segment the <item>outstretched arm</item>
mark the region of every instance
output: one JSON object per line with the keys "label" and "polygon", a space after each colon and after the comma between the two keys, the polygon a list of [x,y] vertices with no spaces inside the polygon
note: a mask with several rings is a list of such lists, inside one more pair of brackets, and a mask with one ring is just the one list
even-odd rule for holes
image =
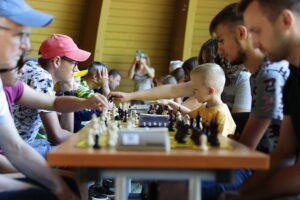
{"label": "outstretched arm", "polygon": [[96,94],[91,97],[88,99],[79,98],[70,96],[66,96],[58,97],[48,95],[37,91],[28,86],[29,85],[24,84],[24,92],[22,96],[16,103],[17,103],[30,108],[36,108],[48,110],[53,110],[61,112],[71,112],[79,110],[82,110],[86,108],[95,109],[101,109],[104,107],[109,107],[107,99],[102,95],[100,94]]}
{"label": "outstretched arm", "polygon": [[111,92],[110,96],[115,100],[119,101],[124,102],[132,100],[151,100],[168,99],[178,97],[182,97],[191,96],[192,94],[192,87],[190,82],[185,83],[172,85],[164,85],[152,88],[147,90],[143,90],[130,93],[118,92]]}

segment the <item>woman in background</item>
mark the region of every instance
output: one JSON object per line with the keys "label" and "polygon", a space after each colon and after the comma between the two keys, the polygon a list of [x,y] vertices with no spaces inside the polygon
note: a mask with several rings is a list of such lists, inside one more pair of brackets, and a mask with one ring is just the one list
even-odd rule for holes
{"label": "woman in background", "polygon": [[128,74],[129,78],[129,79],[134,80],[135,84],[135,88],[134,91],[144,90],[147,89],[151,88],[152,80],[154,78],[155,74],[155,70],[150,65],[150,59],[147,54],[144,53],[139,50],[138,50],[135,57],[133,64],[129,70]]}
{"label": "woman in background", "polygon": [[[133,80],[134,82],[134,91],[138,91],[143,90],[150,89],[152,85],[152,79],[154,78],[155,74],[155,70],[150,65],[150,59],[148,55],[144,53],[140,50],[136,50],[136,55],[134,59],[133,64],[129,70],[128,75],[129,79]],[[133,103],[138,104],[143,104],[146,102],[142,101],[136,101]]]}

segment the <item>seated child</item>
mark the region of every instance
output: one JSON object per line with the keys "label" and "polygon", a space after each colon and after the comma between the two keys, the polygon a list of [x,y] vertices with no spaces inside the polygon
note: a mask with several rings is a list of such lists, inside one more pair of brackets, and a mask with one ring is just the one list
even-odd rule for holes
{"label": "seated child", "polygon": [[225,82],[225,75],[223,69],[219,65],[212,63],[207,63],[198,66],[192,70],[191,75],[191,81],[193,89],[193,95],[200,103],[204,103],[200,107],[196,109],[191,111],[183,106],[179,106],[178,109],[188,113],[191,117],[195,118],[199,113],[202,117],[202,122],[206,124],[206,125],[210,125],[211,120],[216,120],[219,125],[218,132],[224,136],[234,133],[236,126],[232,117],[229,109],[227,105],[222,102],[221,97],[222,92],[224,88]]}

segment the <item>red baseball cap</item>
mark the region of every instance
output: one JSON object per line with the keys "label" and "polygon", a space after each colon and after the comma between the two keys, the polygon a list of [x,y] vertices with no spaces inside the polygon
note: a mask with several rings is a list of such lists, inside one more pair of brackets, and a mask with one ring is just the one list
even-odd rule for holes
{"label": "red baseball cap", "polygon": [[92,53],[79,49],[72,39],[68,36],[60,34],[54,34],[42,43],[39,49],[39,54],[41,54],[43,59],[49,59],[53,58],[57,56],[64,56],[71,59],[75,61],[81,62],[87,60],[91,54]]}

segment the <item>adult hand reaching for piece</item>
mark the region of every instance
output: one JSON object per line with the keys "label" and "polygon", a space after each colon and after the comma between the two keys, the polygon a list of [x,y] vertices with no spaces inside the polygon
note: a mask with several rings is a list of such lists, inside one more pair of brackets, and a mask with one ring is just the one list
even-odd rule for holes
{"label": "adult hand reaching for piece", "polygon": [[130,93],[120,92],[112,92],[110,93],[108,98],[114,100],[114,101],[127,102],[133,99],[131,99],[131,95]]}

